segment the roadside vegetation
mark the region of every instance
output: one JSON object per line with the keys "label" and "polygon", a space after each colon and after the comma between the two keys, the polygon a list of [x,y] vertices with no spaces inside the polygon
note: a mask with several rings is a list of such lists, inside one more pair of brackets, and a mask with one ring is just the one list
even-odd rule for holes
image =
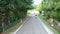
{"label": "roadside vegetation", "polygon": [[[43,19],[48,22],[50,26],[58,32],[60,33],[60,0],[43,0],[41,4],[38,5],[36,9],[40,12],[40,16],[42,12],[43,10],[44,12]],[[56,34],[57,34],[57,33],[56,32]]]}
{"label": "roadside vegetation", "polygon": [[32,3],[33,3],[32,0],[0,0],[0,33],[3,32],[13,26],[17,24],[19,20],[23,20],[26,16],[27,14],[27,10],[32,9],[33,8]]}
{"label": "roadside vegetation", "polygon": [[38,15],[38,16],[48,28],[55,34],[59,34],[59,32],[55,29],[52,27],[51,26],[48,21],[46,21],[44,16],[40,15]]}

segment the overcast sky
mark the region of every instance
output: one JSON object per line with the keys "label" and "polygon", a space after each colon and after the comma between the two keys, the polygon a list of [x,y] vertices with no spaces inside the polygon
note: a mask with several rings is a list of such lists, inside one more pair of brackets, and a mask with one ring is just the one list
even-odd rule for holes
{"label": "overcast sky", "polygon": [[41,0],[32,0],[34,1],[33,5],[37,5],[41,3],[43,1]]}

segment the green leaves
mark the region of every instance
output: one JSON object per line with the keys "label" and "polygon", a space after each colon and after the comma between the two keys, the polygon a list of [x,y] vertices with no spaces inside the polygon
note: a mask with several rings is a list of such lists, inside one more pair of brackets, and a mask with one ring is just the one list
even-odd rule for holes
{"label": "green leaves", "polygon": [[45,12],[47,15],[48,17],[48,10],[50,14],[51,12],[50,16],[52,16],[52,18],[59,20],[60,20],[60,0],[44,0],[42,4],[42,11],[43,9],[47,12]]}
{"label": "green leaves", "polygon": [[[17,20],[22,19],[26,16],[27,12],[28,9],[32,9],[33,8],[32,4],[32,0],[0,0],[0,24],[2,24],[3,21],[4,23],[4,24],[8,26],[9,27],[8,25],[11,23],[14,23],[14,21],[19,21]],[[2,21],[1,23],[1,19]]]}

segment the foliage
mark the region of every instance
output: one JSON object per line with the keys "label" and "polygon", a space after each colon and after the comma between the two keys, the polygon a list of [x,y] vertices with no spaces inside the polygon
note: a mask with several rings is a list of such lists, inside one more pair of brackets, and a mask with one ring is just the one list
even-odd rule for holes
{"label": "foliage", "polygon": [[49,16],[59,21],[60,21],[60,0],[43,0],[42,5],[42,10],[46,11],[45,12],[45,15],[48,16]]}
{"label": "foliage", "polygon": [[[14,22],[20,20],[18,19],[22,19],[26,16],[27,12],[28,9],[32,9],[33,8],[31,4],[33,3],[32,0],[0,0],[0,28],[2,28],[2,24],[3,22],[5,26],[3,26],[7,29],[10,25],[11,27],[11,23],[14,24]],[[3,29],[0,29],[0,33],[1,31]]]}

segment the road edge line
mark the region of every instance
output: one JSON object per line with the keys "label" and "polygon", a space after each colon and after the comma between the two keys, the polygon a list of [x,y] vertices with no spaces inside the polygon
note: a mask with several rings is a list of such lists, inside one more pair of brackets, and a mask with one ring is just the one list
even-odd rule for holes
{"label": "road edge line", "polygon": [[48,33],[49,34],[54,34],[43,22],[39,17],[37,17],[41,22],[43,26]]}
{"label": "road edge line", "polygon": [[21,27],[18,27],[16,31],[15,30],[13,34],[17,34],[15,33],[19,31],[19,28],[20,30],[23,25],[28,19],[28,18],[19,26]]}

